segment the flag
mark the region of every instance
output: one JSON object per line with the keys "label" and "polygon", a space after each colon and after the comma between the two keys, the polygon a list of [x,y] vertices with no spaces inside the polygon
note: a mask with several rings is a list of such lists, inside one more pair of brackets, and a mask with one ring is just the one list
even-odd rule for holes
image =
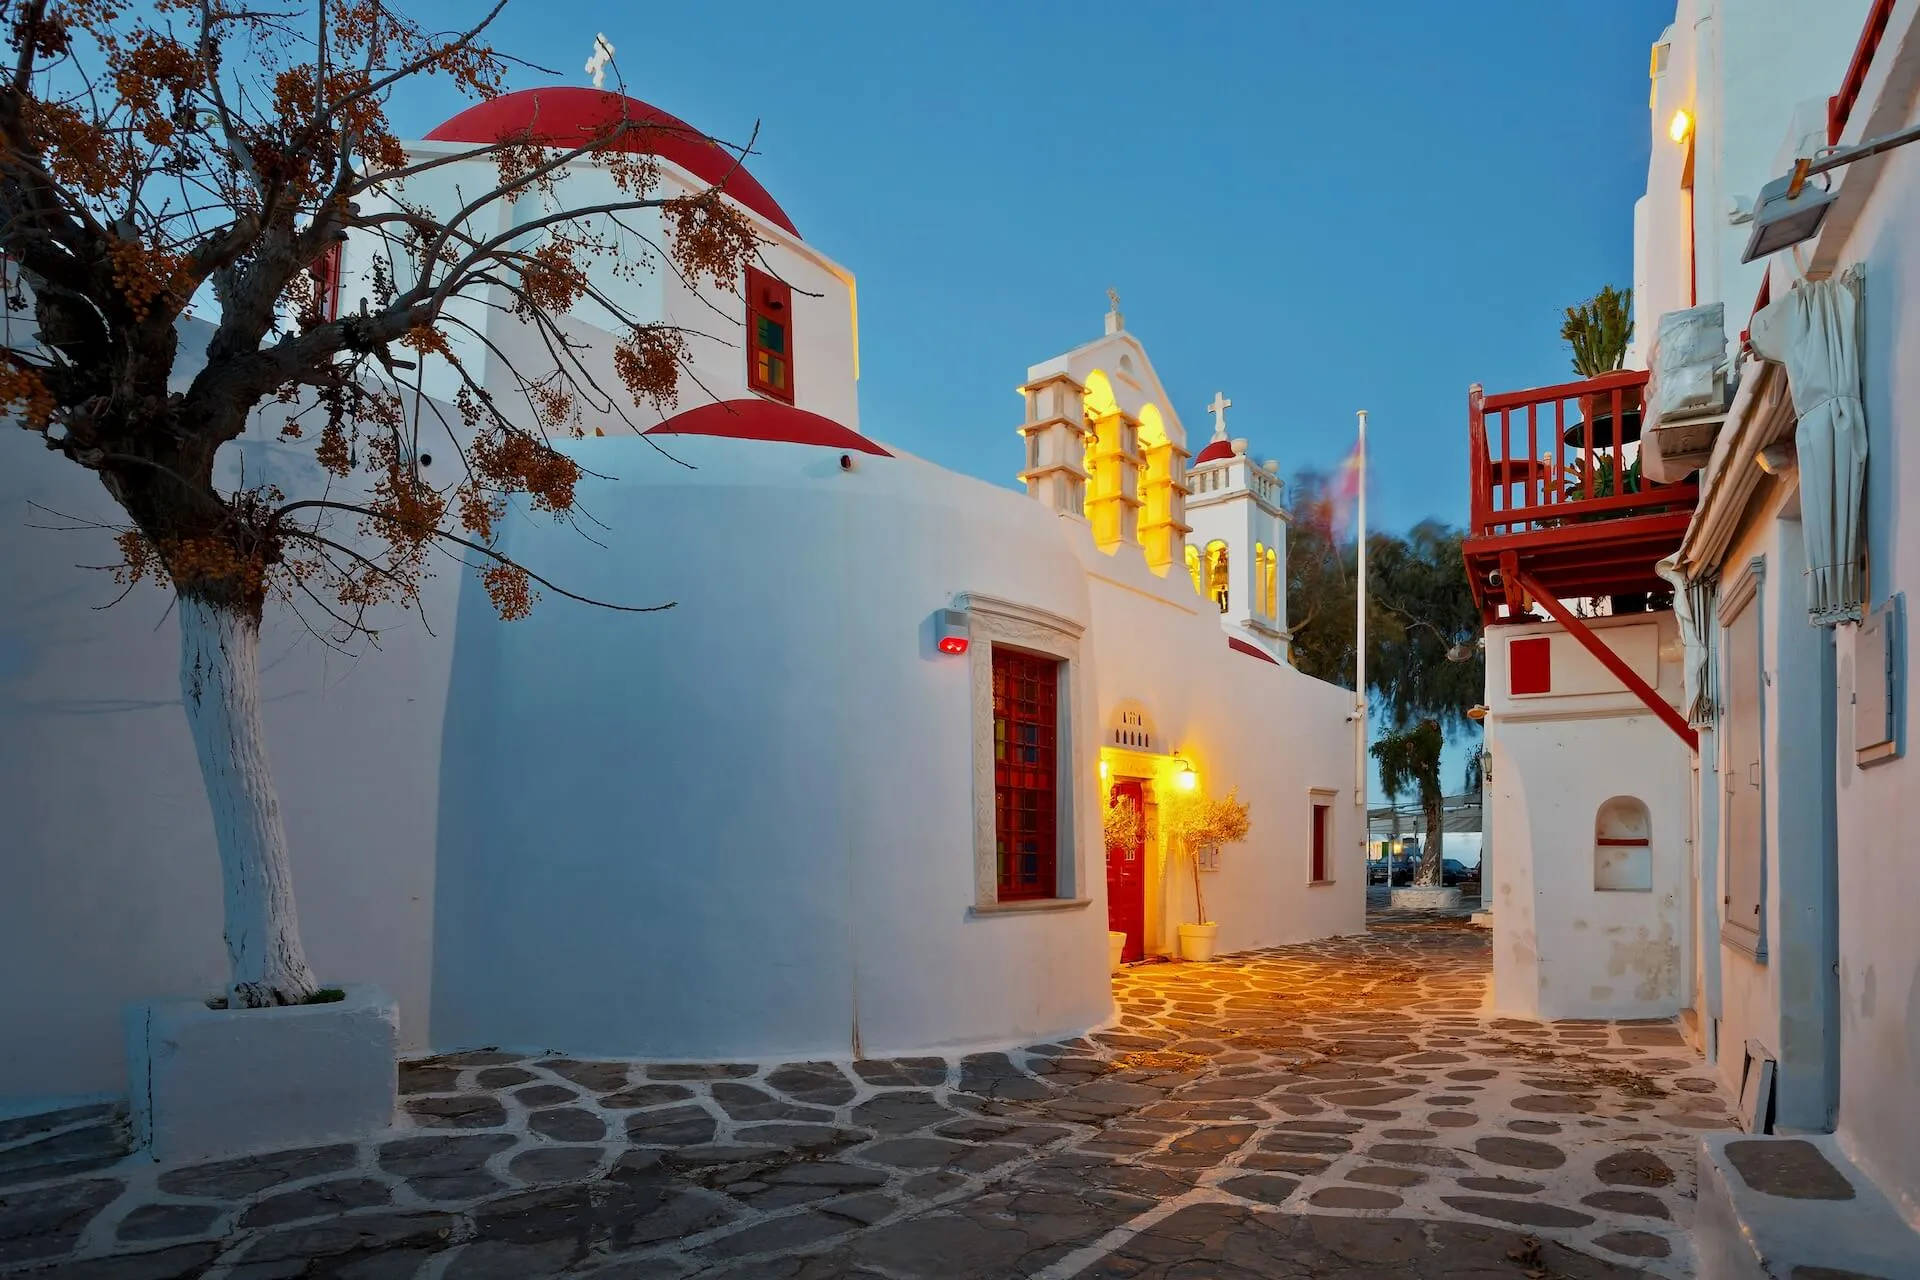
{"label": "flag", "polygon": [[1366,464],[1364,438],[1358,441],[1340,467],[1333,486],[1334,520],[1336,528],[1345,528],[1356,508],[1364,485]]}

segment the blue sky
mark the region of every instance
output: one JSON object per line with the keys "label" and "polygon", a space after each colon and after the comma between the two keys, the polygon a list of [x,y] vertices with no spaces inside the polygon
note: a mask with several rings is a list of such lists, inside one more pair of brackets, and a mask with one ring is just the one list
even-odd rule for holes
{"label": "blue sky", "polygon": [[[1205,405],[1218,388],[1235,402],[1229,423],[1286,472],[1336,463],[1351,444],[1355,409],[1370,410],[1374,521],[1399,528],[1428,515],[1465,519],[1465,394],[1474,380],[1494,391],[1561,380],[1570,370],[1557,330],[1562,309],[1610,283],[1631,284],[1631,204],[1645,185],[1648,51],[1673,13],[1673,0],[1381,0],[1368,4],[1212,0],[934,4],[892,0],[615,6],[578,0],[511,0],[494,43],[578,83],[595,31],[607,32],[631,93],[727,140],[761,129],[752,168],[810,241],[859,277],[864,429],[928,459],[1006,485],[1019,465],[1017,386],[1030,365],[1098,335],[1111,285],[1193,436],[1206,439]],[[416,137],[459,108],[456,98],[415,91],[393,104],[401,132]],[[473,0],[420,2],[415,13],[453,26],[474,12]]]}

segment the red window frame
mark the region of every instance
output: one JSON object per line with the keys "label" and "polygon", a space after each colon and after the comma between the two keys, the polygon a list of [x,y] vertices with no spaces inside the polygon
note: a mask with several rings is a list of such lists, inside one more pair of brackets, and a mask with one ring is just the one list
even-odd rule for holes
{"label": "red window frame", "polygon": [[992,654],[996,840],[999,901],[1057,898],[1059,660],[995,645]]}
{"label": "red window frame", "polygon": [[339,318],[342,284],[342,245],[335,243],[309,266],[308,273],[314,284],[317,311],[322,322],[330,322]]}
{"label": "red window frame", "polygon": [[788,404],[794,403],[794,380],[792,305],[792,286],[750,266],[746,269],[745,290],[747,309],[747,373],[750,389]]}
{"label": "red window frame", "polygon": [[1318,883],[1330,880],[1328,864],[1328,842],[1330,814],[1330,806],[1316,802],[1312,805],[1313,815],[1311,870],[1310,878],[1312,882]]}

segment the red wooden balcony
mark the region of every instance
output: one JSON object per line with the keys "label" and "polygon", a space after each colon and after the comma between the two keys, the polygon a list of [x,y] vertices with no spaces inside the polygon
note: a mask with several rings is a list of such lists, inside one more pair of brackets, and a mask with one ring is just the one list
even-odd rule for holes
{"label": "red wooden balcony", "polygon": [[1697,479],[1662,486],[1641,478],[1635,450],[1646,371],[1621,371],[1585,381],[1487,396],[1477,385],[1470,391],[1470,522],[1463,550],[1475,595],[1485,621],[1528,616],[1536,594],[1559,600],[1625,595],[1666,590],[1654,566],[1678,547],[1698,499]]}

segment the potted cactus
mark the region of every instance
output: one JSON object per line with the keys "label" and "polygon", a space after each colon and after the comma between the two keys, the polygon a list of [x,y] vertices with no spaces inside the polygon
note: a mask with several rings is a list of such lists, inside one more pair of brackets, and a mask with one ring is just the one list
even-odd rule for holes
{"label": "potted cactus", "polygon": [[[1566,308],[1561,334],[1571,348],[1573,369],[1585,380],[1621,370],[1632,334],[1632,290],[1619,291],[1608,285],[1594,297],[1577,306]],[[1595,449],[1614,443],[1611,393],[1582,396],[1580,403],[1584,421],[1567,430],[1565,443],[1572,447],[1584,443],[1584,431],[1591,430]],[[1623,444],[1638,439],[1640,428],[1639,390],[1624,392],[1619,437]]]}

